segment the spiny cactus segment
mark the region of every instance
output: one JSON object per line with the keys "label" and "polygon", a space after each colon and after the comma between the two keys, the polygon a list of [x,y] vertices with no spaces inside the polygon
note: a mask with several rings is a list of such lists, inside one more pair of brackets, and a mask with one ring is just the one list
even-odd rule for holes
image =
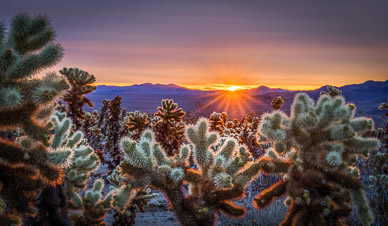
{"label": "spiny cactus segment", "polygon": [[143,131],[150,125],[150,121],[147,113],[142,113],[138,111],[134,111],[136,112],[129,112],[127,116],[125,116],[123,122],[123,126],[125,130],[127,133],[131,133],[131,138],[136,140],[139,139]]}
{"label": "spiny cactus segment", "polygon": [[284,174],[284,179],[278,183],[260,193],[253,201],[258,208],[263,208],[270,204],[273,200],[286,194],[288,197],[287,202],[289,210],[281,225],[306,225],[310,223],[317,224],[342,224],[341,218],[348,217],[351,212],[351,202],[355,208],[362,223],[367,226],[372,222],[373,218],[357,169],[355,165],[358,155],[367,156],[369,151],[379,147],[379,140],[362,136],[363,133],[373,129],[373,122],[370,118],[354,117],[355,108],[354,104],[346,104],[342,96],[333,94],[333,89],[329,89],[331,93],[321,95],[316,104],[306,93],[297,94],[292,105],[290,118],[280,111],[264,114],[260,125],[260,129],[264,136],[274,143],[273,149],[268,157],[260,159],[259,164],[264,172],[270,174]]}
{"label": "spiny cactus segment", "polygon": [[179,148],[181,144],[184,140],[184,123],[181,119],[184,117],[185,113],[182,108],[178,108],[178,104],[173,102],[173,100],[163,99],[161,102],[162,106],[158,107],[158,111],[154,115],[153,131],[155,132],[157,143],[158,141],[166,152],[168,156],[172,156],[178,153]]}
{"label": "spiny cactus segment", "polygon": [[284,101],[281,96],[278,96],[278,97],[274,99],[271,103],[273,110],[279,110],[284,103]]}
{"label": "spiny cactus segment", "polygon": [[[171,207],[182,225],[213,225],[218,211],[233,217],[244,217],[245,209],[232,203],[231,200],[243,196],[245,186],[258,171],[258,165],[250,163],[251,157],[245,146],[238,146],[237,141],[233,139],[228,139],[215,154],[211,147],[219,138],[215,132],[209,132],[209,121],[203,118],[199,120],[197,124],[188,127],[186,133],[189,143],[193,148],[192,153],[199,170],[187,169],[191,147],[187,145],[183,145],[176,157],[168,157],[163,149],[156,141],[153,132],[146,130],[140,140],[136,142],[128,137],[121,140],[121,148],[125,161],[121,163],[120,170],[128,182],[133,188],[147,186],[163,191],[168,199]],[[185,195],[182,188],[184,182],[189,184],[189,194]],[[132,178],[142,178],[136,181]]]}
{"label": "spiny cactus segment", "polygon": [[224,128],[225,124],[227,121],[228,116],[226,112],[219,113],[215,112],[214,112],[210,115],[209,120],[209,122],[211,131],[215,131],[221,134],[224,132],[223,126]]}
{"label": "spiny cactus segment", "polygon": [[67,104],[68,108],[67,112],[69,116],[73,121],[77,129],[79,129],[82,121],[85,117],[84,112],[82,109],[85,104],[88,104],[89,107],[93,107],[94,105],[92,101],[86,97],[84,95],[92,92],[96,90],[96,86],[91,84],[96,81],[94,75],[88,73],[88,72],[81,70],[77,68],[66,68],[66,67],[59,71],[61,74],[65,76],[67,80],[71,87],[66,93],[63,98]]}
{"label": "spiny cactus segment", "polygon": [[53,156],[48,147],[50,143],[49,127],[45,122],[51,114],[54,108],[53,104],[58,96],[69,87],[65,80],[53,73],[49,73],[41,79],[33,78],[36,73],[52,66],[59,62],[63,55],[63,48],[54,40],[55,32],[48,18],[40,15],[32,17],[25,13],[16,15],[13,20],[7,33],[4,24],[0,23],[0,131],[19,128],[22,133],[26,135],[19,144],[12,141],[0,139],[0,198],[7,208],[2,208],[0,216],[0,225],[21,224],[21,215],[36,216],[37,212],[34,202],[36,192],[41,190],[46,186],[59,184],[62,179],[62,172],[60,165],[67,160],[62,159],[57,166]]}

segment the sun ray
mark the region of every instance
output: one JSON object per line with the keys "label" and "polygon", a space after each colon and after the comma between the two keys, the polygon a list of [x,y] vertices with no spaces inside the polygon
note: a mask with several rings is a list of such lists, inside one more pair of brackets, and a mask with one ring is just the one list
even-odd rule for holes
{"label": "sun ray", "polygon": [[239,118],[249,113],[255,113],[258,109],[255,108],[255,106],[260,105],[260,101],[256,98],[254,98],[254,93],[248,90],[244,90],[244,88],[237,85],[225,85],[226,89],[209,93],[204,96],[202,96],[202,100],[206,101],[204,105],[199,109],[195,111],[197,113],[202,110],[214,111],[219,112],[227,112],[231,117],[235,117]]}

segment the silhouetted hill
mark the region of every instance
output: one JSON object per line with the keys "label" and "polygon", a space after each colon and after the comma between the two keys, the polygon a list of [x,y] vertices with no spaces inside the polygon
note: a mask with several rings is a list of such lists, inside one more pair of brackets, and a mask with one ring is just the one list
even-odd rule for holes
{"label": "silhouetted hill", "polygon": [[[96,91],[88,96],[95,104],[95,109],[101,109],[103,99],[112,99],[117,95],[122,96],[123,107],[130,111],[138,110],[154,114],[162,99],[173,99],[185,110],[196,116],[202,115],[207,116],[214,111],[227,111],[231,118],[240,117],[245,114],[251,112],[258,114],[264,112],[271,111],[271,101],[279,95],[286,101],[281,109],[288,113],[295,94],[298,92],[307,92],[315,101],[319,96],[320,92],[327,90],[325,86],[315,90],[303,91],[293,91],[277,88],[270,88],[265,86],[261,86],[248,90],[242,90],[233,92],[225,91],[211,91],[193,90],[173,84],[157,84],[146,83],[142,84],[123,87],[102,85],[98,87]],[[385,121],[383,112],[378,109],[379,104],[387,99],[388,95],[388,80],[383,82],[379,81],[367,81],[361,84],[354,84],[342,86],[337,88],[341,89],[346,100],[353,103],[357,106],[357,114],[374,118],[377,125],[383,124]]]}

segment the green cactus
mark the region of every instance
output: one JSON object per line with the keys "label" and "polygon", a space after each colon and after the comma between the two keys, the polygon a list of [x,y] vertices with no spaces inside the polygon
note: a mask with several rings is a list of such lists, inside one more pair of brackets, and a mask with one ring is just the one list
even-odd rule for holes
{"label": "green cactus", "polygon": [[135,221],[136,214],[135,209],[145,213],[145,206],[147,206],[149,200],[158,196],[158,194],[151,193],[151,188],[145,187],[141,189],[133,189],[131,185],[125,177],[119,167],[118,167],[108,176],[108,180],[111,185],[111,190],[113,190],[115,194],[113,197],[113,206],[115,207],[116,211],[113,216],[115,220],[112,225],[134,225]]}
{"label": "green cactus", "polygon": [[33,78],[36,73],[52,66],[59,62],[63,55],[63,48],[54,41],[55,32],[46,16],[38,16],[32,17],[27,14],[19,14],[13,18],[8,34],[6,33],[4,24],[0,23],[0,131],[19,128],[26,137],[22,143],[0,139],[0,182],[1,186],[0,197],[7,206],[2,212],[0,225],[18,224],[22,221],[17,218],[24,214],[31,216],[36,216],[37,212],[33,202],[36,197],[36,192],[41,190],[46,186],[59,184],[62,179],[62,170],[55,160],[48,148],[50,139],[49,128],[45,122],[54,109],[53,103],[62,92],[69,87],[66,81],[53,73],[49,73],[41,79]]}
{"label": "green cactus", "polygon": [[280,225],[337,224],[342,224],[341,218],[348,217],[351,211],[351,202],[354,206],[363,225],[368,225],[374,220],[363,189],[363,185],[358,177],[358,171],[353,167],[359,155],[366,156],[370,150],[379,148],[379,140],[360,136],[365,132],[373,129],[373,120],[364,117],[354,118],[355,106],[351,104],[345,104],[344,97],[330,93],[321,95],[316,104],[306,93],[297,94],[292,105],[291,116],[286,116],[282,111],[275,111],[269,114],[264,114],[260,126],[261,131],[274,145],[274,150],[269,156],[259,160],[260,169],[269,174],[284,174],[284,179],[276,184],[260,193],[254,200],[254,204],[259,208],[263,208],[279,197],[287,194],[290,200],[288,214]]}
{"label": "green cactus", "polygon": [[96,90],[96,86],[91,84],[96,81],[94,75],[88,73],[88,72],[81,70],[77,68],[66,68],[66,67],[59,71],[62,75],[66,76],[67,80],[71,87],[71,89],[66,92],[63,99],[67,104],[68,107],[67,112],[69,116],[73,121],[73,122],[78,130],[81,126],[81,122],[85,117],[83,109],[82,109],[85,104],[88,104],[89,107],[93,107],[94,105],[92,101],[86,97],[84,95],[92,92]]}
{"label": "green cactus", "polygon": [[72,214],[71,219],[75,225],[105,225],[102,221],[105,215],[111,207],[111,202],[113,194],[108,194],[103,200],[101,192],[105,182],[98,178],[94,183],[93,189],[86,191],[85,196],[81,198],[78,192],[86,188],[86,183],[89,179],[93,171],[96,170],[99,165],[99,159],[92,149],[87,143],[82,132],[72,130],[75,126],[71,122],[70,118],[66,118],[66,113],[62,113],[57,110],[51,120],[52,125],[53,124],[55,133],[51,143],[52,152],[54,156],[62,156],[62,153],[70,153],[70,159],[67,159],[66,164],[63,160],[57,159],[56,161],[64,168],[65,176],[63,180],[63,189],[69,209],[82,210],[82,214]]}
{"label": "green cactus", "polygon": [[173,100],[164,99],[161,101],[162,107],[158,107],[158,112],[154,114],[153,131],[155,132],[157,143],[158,141],[166,152],[168,156],[172,156],[178,153],[179,148],[181,144],[184,140],[184,123],[182,119],[186,113],[181,109],[183,108],[178,108],[178,104],[173,102]]}
{"label": "green cactus", "polygon": [[[67,218],[67,208],[70,207],[72,209],[76,208],[72,198],[78,195],[77,192],[86,187],[86,183],[90,176],[91,172],[95,170],[99,164],[98,158],[91,147],[87,143],[82,132],[73,130],[75,127],[70,118],[66,117],[66,113],[62,112],[56,111],[49,122],[53,127],[52,129],[54,133],[51,142],[50,149],[51,151],[47,158],[50,162],[54,163],[62,168],[64,172],[63,183],[54,187],[45,188],[39,198],[39,215],[34,224],[69,224],[70,221]],[[26,140],[20,140],[21,144],[26,143]]]}
{"label": "green cactus", "polygon": [[[250,155],[245,146],[238,146],[237,141],[233,139],[227,139],[216,153],[211,148],[219,139],[217,133],[209,131],[209,123],[207,119],[201,118],[196,125],[187,126],[186,136],[193,147],[192,153],[199,170],[187,169],[190,152],[190,145],[183,145],[178,154],[173,157],[168,157],[162,147],[155,141],[154,134],[150,131],[146,130],[139,141],[135,141],[127,137],[121,139],[121,149],[125,160],[120,165],[120,171],[126,181],[133,188],[150,186],[165,193],[172,209],[178,217],[179,222],[183,225],[214,225],[217,211],[232,217],[244,217],[245,209],[232,203],[231,199],[236,199],[244,195],[244,189],[246,185],[259,170],[259,166],[250,162]],[[185,195],[183,189],[184,182],[189,184],[189,194]]]}
{"label": "green cactus", "polygon": [[82,209],[82,215],[75,214],[71,215],[74,222],[74,225],[78,226],[91,225],[96,225],[100,226],[107,225],[103,220],[103,219],[112,206],[113,192],[111,192],[104,197],[106,198],[102,198],[102,190],[104,186],[104,182],[101,178],[94,181],[93,188],[86,191],[83,197],[80,196],[76,193],[72,193],[71,202],[74,207],[78,209]]}

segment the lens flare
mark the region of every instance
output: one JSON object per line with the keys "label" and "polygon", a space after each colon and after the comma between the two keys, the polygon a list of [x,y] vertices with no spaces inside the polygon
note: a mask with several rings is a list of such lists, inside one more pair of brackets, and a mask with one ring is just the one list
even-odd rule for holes
{"label": "lens flare", "polygon": [[240,88],[237,86],[231,86],[227,89],[230,91],[235,91]]}

